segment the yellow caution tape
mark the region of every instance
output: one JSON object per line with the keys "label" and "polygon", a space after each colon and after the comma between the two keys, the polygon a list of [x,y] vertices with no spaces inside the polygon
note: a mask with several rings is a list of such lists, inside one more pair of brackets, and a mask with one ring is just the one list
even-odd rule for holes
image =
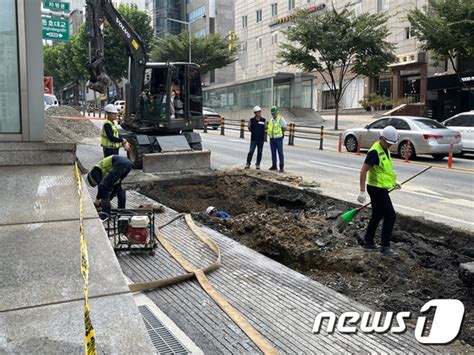
{"label": "yellow caution tape", "polygon": [[83,204],[82,179],[77,162],[75,164],[75,173],[78,185],[79,205],[79,220],[81,255],[81,271],[83,280],[84,302],[85,337],[84,335],[85,347],[85,355],[96,355],[97,353],[95,341],[95,333],[90,316],[90,310],[88,302],[88,293],[89,271],[88,254],[83,222]]}

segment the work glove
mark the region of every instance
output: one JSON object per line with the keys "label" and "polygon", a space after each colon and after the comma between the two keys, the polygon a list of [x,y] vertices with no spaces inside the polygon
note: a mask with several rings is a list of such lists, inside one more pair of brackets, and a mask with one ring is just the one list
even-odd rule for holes
{"label": "work glove", "polygon": [[396,183],[394,187],[395,190],[401,189],[402,187],[402,186],[397,180]]}
{"label": "work glove", "polygon": [[358,196],[357,199],[358,202],[362,204],[364,204],[366,202],[366,198],[367,198],[366,192],[361,191]]}

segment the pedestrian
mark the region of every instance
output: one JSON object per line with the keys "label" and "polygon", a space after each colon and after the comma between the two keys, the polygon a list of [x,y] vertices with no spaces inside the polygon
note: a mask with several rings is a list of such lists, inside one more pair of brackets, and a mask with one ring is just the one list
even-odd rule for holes
{"label": "pedestrian", "polygon": [[256,169],[259,171],[263,153],[263,148],[265,137],[266,123],[266,119],[261,116],[261,110],[260,106],[256,106],[253,108],[254,116],[248,121],[248,128],[251,133],[251,137],[250,148],[247,156],[247,160],[245,168],[249,170],[255,149],[257,147],[257,154]]}
{"label": "pedestrian", "polygon": [[224,211],[220,211],[216,208],[212,206],[210,206],[206,209],[206,213],[212,217],[223,218],[223,219],[231,217],[229,213]]}
{"label": "pedestrian", "polygon": [[114,122],[118,116],[118,112],[116,107],[112,104],[105,105],[106,120],[102,128],[101,137],[101,145],[103,148],[103,153],[105,158],[111,155],[118,155],[120,146],[122,145],[126,151],[130,151],[130,146],[125,138],[120,137],[118,130]]}
{"label": "pedestrian", "polygon": [[272,159],[272,165],[269,170],[277,170],[277,151],[278,155],[280,172],[284,172],[284,162],[283,145],[284,133],[287,127],[287,124],[283,116],[281,115],[277,106],[271,106],[271,113],[272,117],[268,124],[268,135],[270,139],[270,144]]}
{"label": "pedestrian", "polygon": [[106,218],[110,215],[111,209],[110,201],[117,195],[119,209],[124,209],[126,205],[126,194],[121,185],[122,180],[127,176],[131,169],[132,165],[131,161],[125,157],[117,155],[112,155],[103,159],[95,165],[93,169],[88,173],[87,177],[89,184],[93,187],[98,186],[98,190],[95,203],[94,203],[96,207],[101,207],[105,216],[101,216]]}
{"label": "pedestrian", "polygon": [[390,246],[390,242],[395,221],[396,215],[389,195],[389,191],[394,188],[400,190],[401,186],[396,179],[396,173],[393,169],[391,156],[389,148],[393,145],[398,143],[399,139],[399,134],[393,126],[387,126],[381,131],[379,140],[372,145],[368,152],[360,172],[360,192],[358,196],[358,202],[362,204],[366,202],[366,180],[368,172],[367,187],[367,191],[370,197],[372,206],[372,213],[364,239],[363,248],[368,251],[379,250],[374,241],[375,233],[380,222],[383,218],[383,222],[380,251],[386,256],[397,257],[398,253],[393,250]]}

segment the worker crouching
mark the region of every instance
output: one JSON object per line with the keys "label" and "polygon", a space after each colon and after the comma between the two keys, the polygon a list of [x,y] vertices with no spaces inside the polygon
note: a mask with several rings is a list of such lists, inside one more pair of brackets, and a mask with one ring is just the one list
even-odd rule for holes
{"label": "worker crouching", "polygon": [[395,128],[391,126],[387,126],[381,132],[379,141],[375,142],[368,151],[366,158],[360,172],[360,192],[358,198],[359,203],[364,204],[366,200],[366,178],[367,180],[367,191],[370,197],[372,206],[372,213],[364,239],[364,248],[369,251],[378,249],[374,241],[375,233],[380,222],[383,218],[383,223],[381,241],[381,252],[387,256],[396,257],[399,255],[390,246],[390,242],[395,221],[396,215],[389,194],[390,189],[398,189],[402,186],[396,181],[396,173],[393,169],[391,156],[389,148],[393,145],[398,143],[399,138],[399,134]]}
{"label": "worker crouching", "polygon": [[110,200],[117,196],[119,209],[124,209],[126,205],[126,194],[121,185],[122,180],[129,174],[132,164],[130,160],[124,157],[116,155],[112,155],[105,158],[96,164],[92,170],[88,173],[87,178],[91,186],[98,186],[98,190],[95,205],[102,208],[103,216],[102,214],[103,219],[107,218],[110,214],[111,210]]}

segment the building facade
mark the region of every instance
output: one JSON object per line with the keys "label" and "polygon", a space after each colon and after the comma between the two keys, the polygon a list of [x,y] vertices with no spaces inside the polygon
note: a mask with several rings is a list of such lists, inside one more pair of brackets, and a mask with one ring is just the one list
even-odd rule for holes
{"label": "building facade", "polygon": [[186,0],[149,0],[145,3],[145,7],[151,15],[153,27],[156,35],[160,37],[164,37],[168,34],[172,34],[174,35],[178,34],[185,29],[183,24],[178,22],[172,21],[174,19],[180,21],[186,21]]}
{"label": "building facade", "polygon": [[[189,24],[191,35],[198,37],[203,37],[210,34],[218,33],[226,37],[233,36],[234,30],[234,1],[200,0],[188,1],[187,8],[187,16],[186,20]],[[205,86],[227,83],[235,81],[235,65],[231,64],[223,68],[214,70],[202,76],[202,80]]]}
{"label": "building facade", "polygon": [[[474,65],[472,60],[464,60],[460,65],[463,84],[460,84],[451,66],[446,63],[436,63],[430,58],[430,54],[420,50],[420,44],[412,35],[407,15],[410,10],[428,5],[429,0],[354,0],[350,2],[346,0],[317,1],[311,0],[267,0],[263,1],[237,0],[235,4],[235,31],[239,48],[238,60],[235,64],[235,82],[210,87],[205,90],[205,97],[207,104],[223,111],[249,109],[259,99],[262,106],[274,104],[291,109],[311,109],[319,111],[334,110],[335,104],[329,89],[318,73],[303,73],[294,66],[278,63],[279,46],[286,41],[285,32],[292,23],[291,17],[297,9],[304,8],[313,13],[323,13],[333,5],[339,10],[348,4],[355,15],[366,13],[382,13],[387,16],[390,34],[387,40],[395,45],[396,62],[377,78],[357,77],[351,81],[340,104],[342,110],[361,109],[361,100],[370,93],[376,93],[390,98],[393,103],[410,102],[426,105],[427,110],[434,118],[442,119],[458,112],[474,109],[473,95],[468,92],[467,86],[474,86]],[[347,80],[353,79],[348,75]]]}

